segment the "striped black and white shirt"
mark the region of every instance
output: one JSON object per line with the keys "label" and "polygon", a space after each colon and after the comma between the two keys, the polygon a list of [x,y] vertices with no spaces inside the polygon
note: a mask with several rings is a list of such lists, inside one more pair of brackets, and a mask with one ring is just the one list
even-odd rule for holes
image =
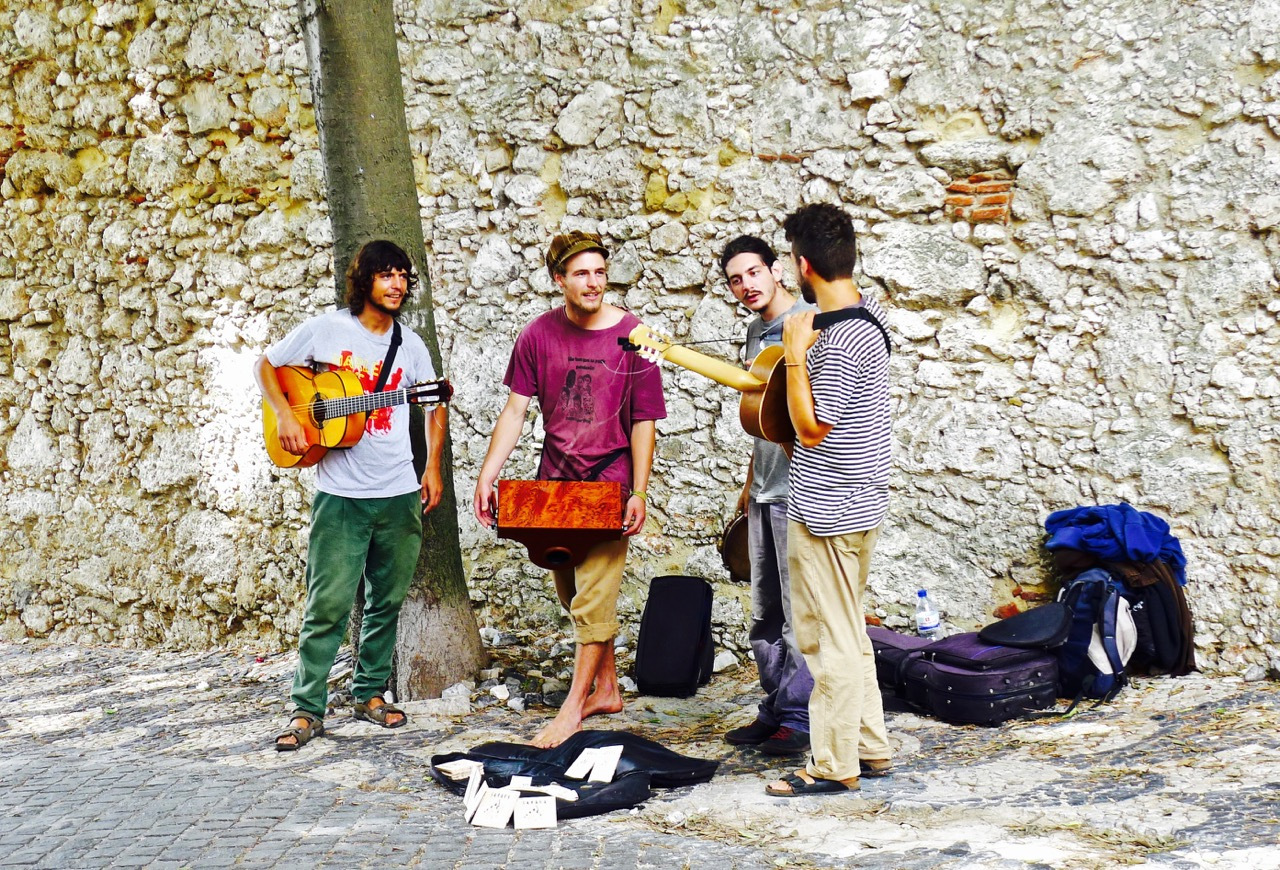
{"label": "striped black and white shirt", "polygon": [[[888,371],[889,357],[882,333],[874,324],[861,320],[845,320],[823,329],[806,356],[817,421],[833,427],[821,443],[808,449],[797,442],[790,466],[787,518],[804,524],[813,536],[833,536],[877,528],[887,514],[891,448]],[[885,312],[876,300],[864,294],[860,304],[882,324],[888,324]]]}

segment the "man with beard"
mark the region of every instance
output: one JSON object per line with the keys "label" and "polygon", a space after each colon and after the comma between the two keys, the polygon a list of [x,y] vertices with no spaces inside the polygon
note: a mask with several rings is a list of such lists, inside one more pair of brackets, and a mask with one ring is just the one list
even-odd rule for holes
{"label": "man with beard", "polygon": [[[729,730],[724,737],[730,744],[751,745],[772,756],[798,754],[809,751],[809,696],[814,682],[796,644],[791,619],[791,596],[787,557],[787,497],[788,457],[781,446],[756,437],[745,484],[737,503],[740,512],[747,514],[751,575],[752,619],[749,637],[765,698],[760,703],[754,723]],[[746,357],[753,360],[763,347],[780,343],[785,316],[815,309],[812,304],[798,300],[781,285],[782,266],[768,242],[746,234],[731,241],[719,260],[733,296],[756,315],[747,327]]]}
{"label": "man with beard", "polygon": [[511,392],[497,420],[478,479],[473,504],[476,519],[489,528],[497,521],[495,487],[501,468],[517,445],[531,399],[536,396],[542,413],[545,436],[537,479],[615,481],[627,488],[622,539],[596,544],[577,567],[552,571],[558,598],[572,619],[577,645],[571,687],[557,715],[532,739],[533,746],[554,747],[581,729],[582,720],[592,715],[618,712],[623,708],[617,678],[613,640],[619,630],[616,608],[629,539],[641,530],[646,519],[647,487],[655,446],[656,420],[666,417],[659,370],[618,345],[640,321],[633,314],[605,302],[607,250],[598,235],[577,231],[554,237],[544,257],[550,276],[563,295],[563,304],[528,323],[515,343],[504,380]]}
{"label": "man with beard", "polygon": [[788,549],[795,635],[815,682],[810,698],[811,756],[805,768],[765,787],[769,794],[780,796],[838,793],[859,787],[859,776],[888,773],[891,753],[875,671],[874,653],[866,631],[863,606],[869,563],[887,507],[891,439],[888,378],[889,344],[884,311],[876,300],[862,294],[851,279],[856,256],[853,223],[843,210],[828,204],[813,204],[797,210],[783,222],[803,297],[819,306],[824,315],[837,312],[837,321],[816,332],[812,311],[787,318],[783,328],[788,409],[797,437],[790,468],[788,506]]}
{"label": "man with beard", "polygon": [[[442,496],[441,452],[448,423],[446,407],[439,405],[426,415],[429,458],[421,482],[415,473],[410,436],[410,407],[402,405],[370,412],[361,438],[352,448],[328,451],[317,465],[317,490],[312,507],[307,568],[307,596],[299,643],[299,660],[290,697],[294,708],[290,725],[275,738],[277,751],[292,751],[324,733],[328,678],[362,579],[365,593],[359,650],[352,681],[355,717],[390,729],[405,725],[408,717],[382,697],[390,674],[400,609],[411,582],[422,542],[422,516],[437,506]],[[297,365],[355,372],[367,392],[375,388],[382,370],[390,362],[384,386],[391,390],[436,377],[425,343],[411,330],[398,328],[397,318],[416,281],[408,255],[391,241],[372,241],[360,248],[346,274],[348,307],[319,315],[301,324],[259,358],[254,369],[260,391],[277,416],[279,441],[284,450],[301,456],[308,448],[305,434],[276,378],[275,367]]]}

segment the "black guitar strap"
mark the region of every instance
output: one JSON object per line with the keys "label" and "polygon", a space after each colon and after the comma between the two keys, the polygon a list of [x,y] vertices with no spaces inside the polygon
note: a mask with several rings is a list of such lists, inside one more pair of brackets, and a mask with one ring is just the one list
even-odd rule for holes
{"label": "black guitar strap", "polygon": [[379,376],[371,392],[377,393],[383,390],[389,377],[401,339],[401,332],[398,320],[393,322],[393,329],[391,341],[387,354],[382,363]]}
{"label": "black guitar strap", "polygon": [[886,353],[891,353],[891,343],[888,331],[873,314],[864,307],[858,306],[820,313],[814,316],[813,327],[816,331],[846,320],[862,320],[870,323],[877,327],[881,333],[885,344]]}

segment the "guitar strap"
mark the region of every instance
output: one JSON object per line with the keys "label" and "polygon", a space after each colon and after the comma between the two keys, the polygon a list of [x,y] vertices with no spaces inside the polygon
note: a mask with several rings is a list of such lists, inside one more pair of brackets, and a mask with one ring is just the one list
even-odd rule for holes
{"label": "guitar strap", "polygon": [[377,393],[383,390],[389,377],[391,369],[395,359],[398,347],[401,343],[401,329],[397,319],[393,324],[393,329],[391,341],[387,354],[381,365],[379,376],[371,392]]}
{"label": "guitar strap", "polygon": [[857,306],[816,314],[813,321],[813,329],[820,330],[846,320],[862,320],[870,323],[877,327],[881,333],[885,344],[886,353],[891,353],[891,343],[888,331],[872,313],[862,306]]}

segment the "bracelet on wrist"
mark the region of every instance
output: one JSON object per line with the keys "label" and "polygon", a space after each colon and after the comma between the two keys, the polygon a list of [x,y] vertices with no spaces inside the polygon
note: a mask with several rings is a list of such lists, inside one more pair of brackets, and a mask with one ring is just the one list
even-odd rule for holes
{"label": "bracelet on wrist", "polygon": [[641,500],[647,503],[647,493],[642,490],[632,490],[630,493],[631,496],[635,496],[641,498]]}

